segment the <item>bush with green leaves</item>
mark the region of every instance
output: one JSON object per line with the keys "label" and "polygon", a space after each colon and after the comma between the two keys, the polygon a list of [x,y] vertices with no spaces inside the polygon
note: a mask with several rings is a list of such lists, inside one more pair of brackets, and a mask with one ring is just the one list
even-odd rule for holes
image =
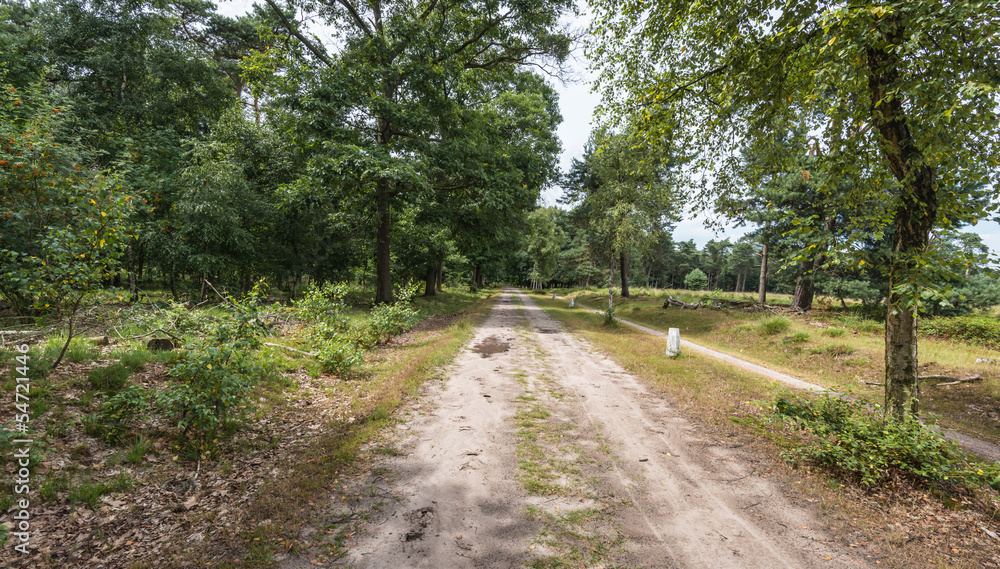
{"label": "bush with green leaves", "polygon": [[241,416],[247,405],[246,396],[268,371],[266,365],[254,356],[253,350],[261,345],[261,339],[268,331],[261,316],[261,300],[264,294],[263,283],[259,283],[244,299],[232,301],[232,314],[217,323],[207,341],[193,344],[180,361],[171,366],[170,375],[174,382],[155,397],[158,407],[175,418],[177,427],[183,430],[186,435],[193,431],[205,441],[214,438],[221,428]]}
{"label": "bush with green leaves", "polygon": [[354,336],[358,343],[364,347],[370,347],[386,342],[392,337],[412,327],[419,320],[419,312],[412,306],[411,302],[419,287],[417,283],[412,282],[398,290],[397,302],[380,304],[374,307],[371,313],[364,323],[357,327]]}
{"label": "bush with green leaves", "polygon": [[363,362],[364,350],[375,346],[413,326],[419,317],[419,312],[410,304],[420,285],[412,282],[398,290],[396,302],[377,305],[368,317],[359,322],[351,323],[347,317],[344,299],[346,285],[329,283],[321,287],[311,286],[295,305],[302,319],[311,324],[307,336],[317,347],[318,360],[326,372],[344,374]]}
{"label": "bush with green leaves", "polygon": [[311,283],[301,298],[293,303],[303,320],[316,324],[323,324],[333,331],[342,331],[348,328],[348,320],[344,299],[347,289],[346,283],[327,283],[321,286],[317,286]]}
{"label": "bush with green leaves", "polygon": [[954,339],[994,349],[1000,349],[1000,319],[988,316],[960,316],[958,317],[938,317],[921,321],[921,330],[924,335],[950,339]]}
{"label": "bush with green leaves", "polygon": [[708,277],[704,272],[697,268],[695,268],[685,276],[684,281],[685,287],[690,290],[703,290],[707,288],[708,284]]}
{"label": "bush with green leaves", "polygon": [[102,405],[98,416],[100,420],[98,424],[97,432],[110,444],[120,444],[128,439],[134,428],[138,418],[146,414],[151,402],[151,394],[142,385],[133,385],[119,392],[109,399]]}
{"label": "bush with green leaves", "polygon": [[342,283],[328,283],[322,286],[309,285],[302,298],[295,302],[295,307],[299,312],[300,317],[311,324],[307,333],[308,338],[317,346],[317,358],[325,371],[340,374],[345,373],[363,361],[363,347],[361,342],[352,337],[351,328],[346,312],[347,307],[344,298],[346,291],[346,285]]}
{"label": "bush with green leaves", "polygon": [[262,374],[260,367],[248,356],[228,347],[201,345],[187,353],[185,358],[171,368],[170,373],[175,382],[156,396],[158,406],[175,417],[177,426],[187,434],[192,430],[206,439],[212,438],[228,421],[238,418],[245,406],[246,396]]}
{"label": "bush with green leaves", "polygon": [[828,396],[815,400],[781,396],[772,405],[775,415],[801,432],[804,444],[786,453],[789,459],[807,461],[830,469],[838,474],[855,480],[864,486],[871,486],[888,481],[900,475],[923,482],[943,482],[948,481],[970,485],[988,485],[1000,491],[1000,465],[979,463],[955,444],[909,415],[900,420],[887,420],[880,414],[869,410],[859,404]]}

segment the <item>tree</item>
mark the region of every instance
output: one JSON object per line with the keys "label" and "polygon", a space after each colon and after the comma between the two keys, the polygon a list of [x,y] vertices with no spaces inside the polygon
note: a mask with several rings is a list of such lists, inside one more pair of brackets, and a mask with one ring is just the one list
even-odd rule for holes
{"label": "tree", "polygon": [[571,170],[564,184],[562,202],[582,206],[593,232],[607,244],[613,273],[614,257],[618,257],[623,297],[629,297],[627,260],[630,248],[650,246],[657,234],[677,221],[685,197],[672,182],[671,175],[675,165],[671,158],[639,144],[629,133],[611,133],[607,131],[595,131],[588,142],[583,161],[574,159]]}
{"label": "tree", "polygon": [[[828,169],[852,178],[851,203],[869,205],[864,219],[852,221],[891,236],[891,254],[887,268],[890,290],[885,338],[885,411],[894,418],[917,412],[917,362],[916,315],[926,303],[939,298],[937,260],[929,261],[928,240],[931,229],[984,216],[993,207],[972,199],[965,187],[972,182],[996,181],[1000,152],[1000,124],[995,90],[1000,84],[993,55],[1000,49],[1000,37],[994,32],[1000,6],[992,2],[953,2],[922,0],[772,2],[660,0],[653,2],[597,0],[593,30],[598,37],[591,54],[601,67],[607,107],[626,119],[651,142],[701,150],[700,169],[717,168],[715,190],[724,192],[738,157],[717,148],[731,148],[734,140],[753,140],[763,148],[779,148],[766,142],[800,125],[822,133]],[[851,243],[839,243],[827,264],[851,262]],[[789,165],[778,151],[765,153],[767,163]]]}
{"label": "tree", "polygon": [[557,208],[538,208],[529,215],[529,221],[530,233],[526,247],[531,265],[532,288],[542,288],[544,284],[553,278],[558,268],[560,252],[565,241],[565,236],[555,221],[560,212]]}
{"label": "tree", "polygon": [[332,175],[348,181],[354,191],[368,196],[375,224],[376,302],[392,301],[390,247],[393,209],[411,201],[413,195],[429,187],[426,163],[433,148],[454,136],[463,116],[462,85],[481,83],[493,75],[524,65],[559,64],[568,55],[570,36],[557,30],[559,17],[573,8],[570,0],[548,0],[532,3],[499,4],[474,0],[459,2],[383,0],[362,3],[351,0],[329,0],[297,6],[315,14],[336,33],[331,50],[291,20],[292,2],[287,9],[274,0],[265,0],[276,16],[282,19],[294,41],[280,62],[278,50],[270,50],[247,67],[249,73],[264,75],[259,69],[281,66],[284,72],[271,76],[280,86],[275,98],[297,135],[309,141]]}
{"label": "tree", "polygon": [[709,281],[708,276],[700,269],[696,268],[686,275],[684,279],[685,287],[691,290],[704,290],[708,287]]}
{"label": "tree", "polygon": [[59,105],[37,85],[23,93],[13,86],[3,84],[3,72],[0,68],[0,196],[0,218],[6,220],[0,226],[0,292],[18,314],[42,314],[68,308],[69,320],[66,343],[52,367],[58,366],[73,335],[73,317],[83,298],[117,273],[128,234],[127,218],[132,206],[131,199],[118,182],[113,172],[99,172],[90,167],[94,157],[73,135],[74,118],[68,108]]}

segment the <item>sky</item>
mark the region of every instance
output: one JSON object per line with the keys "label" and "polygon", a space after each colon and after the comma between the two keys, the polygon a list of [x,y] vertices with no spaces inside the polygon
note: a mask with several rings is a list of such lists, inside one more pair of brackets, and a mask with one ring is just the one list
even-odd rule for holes
{"label": "sky", "polygon": [[[592,91],[595,76],[581,46],[577,47],[568,67],[570,80],[566,81],[549,78],[550,83],[559,95],[559,101],[563,121],[557,132],[562,144],[560,166],[563,172],[568,171],[572,159],[581,157],[593,125],[592,121],[594,110],[600,101],[600,96]],[[705,227],[706,215],[686,210],[683,220],[675,228],[673,235],[675,242],[693,240],[701,248],[708,240],[729,238],[735,240],[746,232],[746,228],[732,227],[721,232]],[[984,241],[991,249],[994,256],[1000,255],[1000,224],[990,221],[981,221],[977,226],[964,228],[964,231],[979,233]],[[248,11],[256,0],[216,0],[219,13],[229,16],[241,15]],[[557,205],[556,200],[561,194],[561,188],[550,188],[542,193],[542,200],[545,205]],[[570,22],[574,28],[585,29],[591,18],[585,13]]]}

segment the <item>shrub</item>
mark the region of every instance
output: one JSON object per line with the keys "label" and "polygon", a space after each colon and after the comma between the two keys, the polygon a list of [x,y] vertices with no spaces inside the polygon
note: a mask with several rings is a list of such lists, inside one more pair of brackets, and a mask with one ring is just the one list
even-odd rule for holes
{"label": "shrub", "polygon": [[175,382],[156,396],[157,406],[175,417],[177,426],[186,434],[192,429],[206,440],[211,439],[226,422],[239,417],[244,407],[245,397],[254,386],[262,372],[250,358],[231,349],[212,346],[199,346],[171,368],[170,373]]}
{"label": "shrub", "polygon": [[93,388],[99,390],[107,392],[116,392],[122,389],[127,381],[131,373],[130,369],[119,363],[105,367],[92,369],[88,374],[88,379]]}
{"label": "shrub", "polygon": [[708,285],[708,277],[704,272],[697,268],[696,268],[685,276],[684,281],[685,287],[691,290],[704,290]]}
{"label": "shrub", "polygon": [[170,375],[175,382],[156,394],[155,401],[160,409],[174,418],[177,426],[187,435],[192,431],[201,437],[203,443],[213,439],[221,427],[241,416],[246,407],[246,396],[268,371],[254,356],[252,350],[260,346],[261,339],[268,331],[260,315],[260,302],[264,294],[264,284],[261,280],[244,299],[233,301],[233,310],[229,318],[221,320],[216,324],[207,343],[194,345],[170,369]]}
{"label": "shrub", "polygon": [[[100,423],[98,427],[91,425],[89,434],[102,436],[104,440],[110,444],[120,444],[128,439],[139,417],[143,416],[149,408],[151,398],[149,392],[140,385],[132,385],[127,389],[116,394],[103,404],[98,415]],[[85,422],[85,431],[88,426]]]}
{"label": "shrub", "polygon": [[803,445],[785,454],[791,460],[804,460],[830,469],[840,475],[854,479],[865,487],[885,482],[900,474],[919,481],[950,481],[970,484],[986,484],[1000,490],[1000,465],[978,463],[955,444],[910,416],[898,421],[886,420],[858,404],[827,396],[819,400],[779,397],[772,408],[776,416],[799,430],[803,437]]}
{"label": "shrub", "polygon": [[145,348],[138,348],[140,349],[124,351],[115,354],[120,360],[121,365],[132,371],[138,371],[143,369],[148,361],[153,358],[153,353]]}
{"label": "shrub", "polygon": [[921,321],[922,332],[926,335],[949,339],[954,339],[994,349],[1000,349],[1000,322],[997,318],[986,316],[962,316],[958,317],[939,317]]}
{"label": "shrub", "polygon": [[758,332],[762,335],[771,336],[786,332],[791,326],[791,322],[786,318],[779,316],[763,319],[757,326]]}
{"label": "shrub", "polygon": [[379,344],[408,329],[416,323],[419,317],[419,313],[410,303],[417,290],[417,283],[411,283],[401,288],[398,295],[399,299],[393,303],[380,304],[373,309],[368,319],[368,329],[375,343]]}
{"label": "shrub", "polygon": [[318,353],[318,359],[324,371],[337,374],[344,374],[363,362],[364,358],[364,349],[347,341],[336,341],[332,340],[323,343]]}
{"label": "shrub", "polygon": [[419,313],[410,303],[419,288],[419,283],[410,283],[400,289],[397,302],[378,305],[374,307],[369,317],[351,326],[346,315],[346,306],[343,300],[346,284],[327,284],[320,288],[312,286],[296,305],[302,318],[312,323],[308,335],[317,346],[318,360],[325,371],[340,374],[345,373],[363,361],[364,350],[384,342],[412,326],[419,317]]}

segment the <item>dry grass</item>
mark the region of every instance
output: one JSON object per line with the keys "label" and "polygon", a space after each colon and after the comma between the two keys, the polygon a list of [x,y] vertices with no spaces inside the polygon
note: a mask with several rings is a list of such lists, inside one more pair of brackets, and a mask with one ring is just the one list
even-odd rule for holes
{"label": "dry grass", "polygon": [[[884,343],[882,323],[845,315],[838,311],[815,310],[805,315],[790,313],[781,315],[790,323],[788,329],[772,335],[761,333],[761,327],[774,316],[770,313],[744,313],[739,311],[663,309],[663,299],[669,294],[690,302],[697,302],[697,297],[685,291],[656,291],[638,289],[631,299],[615,298],[616,316],[663,331],[671,327],[680,328],[682,337],[744,359],[877,404],[882,403],[882,389],[867,383],[882,383],[884,375]],[[1000,352],[959,342],[934,338],[920,338],[919,345],[922,374],[964,377],[979,375],[985,379],[979,383],[938,388],[927,385],[922,391],[922,408],[944,426],[1000,444],[1000,365],[975,363],[977,358],[1000,358]],[[603,308],[607,302],[606,291],[568,291],[565,295],[594,308]],[[737,295],[739,300],[749,295]]]}

